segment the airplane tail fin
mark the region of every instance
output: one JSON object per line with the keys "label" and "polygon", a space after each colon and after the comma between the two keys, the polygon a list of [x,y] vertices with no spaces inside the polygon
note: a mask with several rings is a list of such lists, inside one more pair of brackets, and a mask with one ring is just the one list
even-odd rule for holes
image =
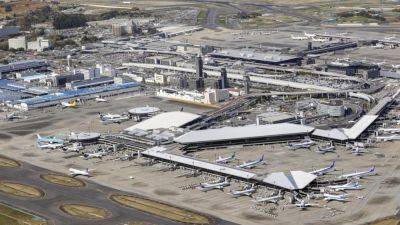
{"label": "airplane tail fin", "polygon": [[335,161],[333,161],[330,167],[330,168],[334,168],[335,166]]}
{"label": "airplane tail fin", "polygon": [[36,134],[37,138],[40,139],[42,138],[40,134]]}
{"label": "airplane tail fin", "polygon": [[263,161],[264,159],[264,154],[263,154],[260,159],[260,161]]}
{"label": "airplane tail fin", "polygon": [[236,158],[235,157],[236,152],[233,152],[232,157],[232,158]]}
{"label": "airplane tail fin", "polygon": [[375,165],[368,171],[370,172],[374,172],[375,170]]}

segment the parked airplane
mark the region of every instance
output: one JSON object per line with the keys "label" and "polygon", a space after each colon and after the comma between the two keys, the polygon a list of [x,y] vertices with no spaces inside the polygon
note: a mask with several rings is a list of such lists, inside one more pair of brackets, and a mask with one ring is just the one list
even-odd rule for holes
{"label": "parked airplane", "polygon": [[400,64],[395,65],[393,64],[392,63],[392,68],[395,69],[400,69]]}
{"label": "parked airplane", "polygon": [[234,197],[236,198],[242,196],[247,196],[251,197],[251,195],[256,191],[256,187],[255,189],[254,184],[250,185],[252,186],[248,185],[243,188],[243,190],[233,190],[228,194],[230,194]]}
{"label": "parked airplane", "polygon": [[341,185],[333,185],[327,186],[327,188],[337,191],[355,190],[361,190],[362,188],[362,186],[357,182],[348,182],[348,183]]}
{"label": "parked airplane", "polygon": [[305,148],[309,149],[312,145],[315,145],[315,142],[310,139],[306,139],[302,142],[298,143],[289,143],[288,146],[289,148],[294,150],[295,149]]}
{"label": "parked airplane", "polygon": [[366,150],[365,152],[364,148],[356,146],[352,148],[351,153],[358,156],[364,154],[362,153],[366,153]]}
{"label": "parked airplane", "polygon": [[315,170],[310,172],[310,173],[315,175],[317,176],[321,176],[325,174],[335,170],[334,168],[335,166],[335,161],[333,161],[331,165],[327,167],[320,169]]}
{"label": "parked airplane", "polygon": [[372,46],[372,48],[377,49],[384,49],[384,45],[380,43],[376,43],[378,44]]}
{"label": "parked airplane", "polygon": [[74,101],[66,102],[61,102],[61,106],[64,108],[77,108],[77,104],[76,100],[72,100]]}
{"label": "parked airplane", "polygon": [[320,206],[317,204],[307,203],[303,200],[300,200],[300,203],[296,203],[295,206],[300,208],[300,210],[305,210],[309,207]]}
{"label": "parked airplane", "polygon": [[222,181],[215,183],[200,183],[200,190],[205,192],[216,189],[222,190],[225,187],[230,185],[230,183],[226,177],[224,177],[226,178]]}
{"label": "parked airplane", "polygon": [[253,200],[253,202],[258,203],[269,203],[267,202],[277,204],[277,202],[283,198],[283,194],[282,196],[281,191],[279,191],[279,193],[277,195],[269,197],[259,198]]}
{"label": "parked airplane", "polygon": [[391,133],[400,133],[400,128],[380,128],[379,127],[378,132]]}
{"label": "parked airplane", "polygon": [[121,123],[129,120],[130,118],[130,117],[126,115],[112,114],[108,114],[102,115],[104,114],[99,113],[99,117],[101,122],[105,124],[116,123],[120,124]]}
{"label": "parked airplane", "polygon": [[236,159],[235,155],[235,151],[231,156],[223,158],[224,157],[219,156],[217,160],[214,162],[222,164],[226,164]]}
{"label": "parked airplane", "polygon": [[323,154],[331,152],[335,152],[335,147],[331,142],[329,145],[321,147],[319,146],[317,146],[317,148],[316,152],[317,152],[321,154]]}
{"label": "parked airplane", "polygon": [[257,166],[258,165],[263,164],[264,162],[264,155],[262,155],[261,158],[258,159],[253,161],[248,161],[241,164],[235,167],[240,168],[251,169]]}
{"label": "parked airplane", "polygon": [[377,136],[375,137],[377,141],[389,141],[400,140],[400,135],[391,135],[389,136]]}
{"label": "parked airplane", "polygon": [[42,143],[38,143],[37,146],[41,149],[53,149],[53,150],[58,148],[62,148],[64,145],[65,144],[57,143],[45,143],[47,144]]}
{"label": "parked airplane", "polygon": [[307,38],[312,38],[316,37],[316,34],[314,33],[310,34],[306,32],[304,32],[304,36],[309,37]]}
{"label": "parked airplane", "polygon": [[102,152],[90,153],[83,153],[83,154],[82,158],[83,157],[87,160],[93,158],[97,158],[101,159],[103,156],[107,155],[107,152],[103,151]]}
{"label": "parked airplane", "polygon": [[309,37],[303,36],[297,36],[291,35],[291,39],[296,40],[307,40],[308,38]]}
{"label": "parked airplane", "polygon": [[326,194],[326,192],[323,196],[325,201],[338,201],[343,202],[348,201],[347,196],[346,194],[336,195],[330,194]]}
{"label": "parked airplane", "polygon": [[344,174],[338,177],[341,179],[360,178],[362,178],[368,176],[374,175],[376,174],[375,167],[374,165],[373,167],[371,167],[368,171],[358,172],[351,173],[347,174]]}
{"label": "parked airplane", "polygon": [[61,138],[57,138],[54,136],[46,136],[42,137],[40,134],[36,134],[37,138],[37,143],[48,143],[52,144],[56,143],[60,144],[64,144],[64,140],[60,139]]}
{"label": "parked airplane", "polygon": [[101,96],[97,96],[95,99],[96,102],[107,102],[109,101],[105,99],[100,97]]}
{"label": "parked airplane", "polygon": [[16,115],[15,113],[11,113],[11,114],[5,116],[4,120],[11,121],[18,119],[22,119],[26,117]]}
{"label": "parked airplane", "polygon": [[396,35],[391,35],[393,36],[387,36],[383,39],[388,40],[392,40],[396,38]]}
{"label": "parked airplane", "polygon": [[73,143],[73,145],[69,147],[64,147],[63,150],[65,152],[81,152],[79,151],[84,149],[84,148],[82,144],[78,142],[77,143]]}
{"label": "parked airplane", "polygon": [[80,170],[72,168],[69,168],[70,175],[73,177],[80,176],[85,176],[90,177],[93,176],[89,173],[89,169],[84,170]]}
{"label": "parked airplane", "polygon": [[322,38],[317,38],[313,37],[312,40],[312,41],[317,42],[326,42],[330,39]]}

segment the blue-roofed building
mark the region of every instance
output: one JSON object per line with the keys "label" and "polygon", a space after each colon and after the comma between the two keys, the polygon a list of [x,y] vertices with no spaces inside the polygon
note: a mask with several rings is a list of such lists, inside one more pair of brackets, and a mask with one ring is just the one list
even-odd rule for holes
{"label": "blue-roofed building", "polygon": [[16,82],[12,80],[2,79],[0,79],[0,102],[14,101],[17,100],[30,97],[33,95],[31,95],[23,92],[26,88],[25,86]]}
{"label": "blue-roofed building", "polygon": [[45,95],[35,97],[27,99],[18,100],[13,102],[9,104],[9,106],[23,110],[28,110],[37,108],[41,108],[59,105],[63,101],[67,101],[79,98],[83,100],[92,99],[99,95],[104,96],[110,96],[140,90],[141,87],[139,83],[133,82],[128,83],[120,84],[115,84],[93,88],[88,88],[76,90],[68,90],[61,92],[53,93]]}

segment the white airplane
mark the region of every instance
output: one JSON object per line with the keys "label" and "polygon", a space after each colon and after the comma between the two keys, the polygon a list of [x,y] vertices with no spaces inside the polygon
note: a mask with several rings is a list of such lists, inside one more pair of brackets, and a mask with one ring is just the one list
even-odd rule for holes
{"label": "white airplane", "polygon": [[73,145],[69,147],[63,148],[63,151],[66,152],[79,152],[84,149],[83,145],[79,142],[75,143],[73,143]]}
{"label": "white airplane", "polygon": [[381,66],[386,64],[387,63],[385,59],[384,61],[378,62],[373,63],[374,65]]}
{"label": "white airplane", "polygon": [[326,194],[326,192],[323,196],[325,201],[338,201],[343,202],[348,201],[347,196],[346,194],[336,195],[330,194]]}
{"label": "white airplane", "polygon": [[247,186],[242,189],[244,190],[233,190],[228,194],[230,194],[234,197],[236,198],[242,196],[247,196],[251,197],[251,195],[256,191],[256,187],[255,189],[254,184],[250,185],[252,186],[248,185]]}
{"label": "white airplane", "polygon": [[395,65],[393,64],[392,63],[392,68],[395,69],[400,69],[400,64]]}
{"label": "white airplane", "polygon": [[400,128],[380,128],[379,127],[378,132],[391,133],[400,133]]}
{"label": "white airplane", "polygon": [[236,159],[235,155],[235,151],[231,156],[223,158],[224,157],[219,156],[217,160],[215,160],[216,163],[225,164],[226,164]]}
{"label": "white airplane", "polygon": [[307,40],[308,38],[309,37],[303,36],[297,36],[291,35],[291,39],[296,40]]}
{"label": "white airplane", "polygon": [[324,146],[323,147],[317,146],[317,148],[316,152],[322,154],[335,152],[335,147],[331,142],[330,145]]}
{"label": "white airplane", "polygon": [[306,32],[304,32],[304,36],[309,37],[307,38],[312,38],[316,37],[316,34],[314,33],[310,34]]}
{"label": "white airplane", "polygon": [[309,207],[320,206],[317,204],[307,203],[303,200],[301,200],[300,203],[296,203],[295,206],[300,208],[300,210],[305,210]]}
{"label": "white airplane", "polygon": [[396,35],[391,35],[393,36],[387,36],[383,39],[388,40],[392,40],[396,38]]}
{"label": "white airplane", "polygon": [[337,191],[355,190],[361,190],[362,188],[362,186],[357,182],[348,182],[348,183],[341,185],[333,185],[327,186],[327,188]]}
{"label": "white airplane", "polygon": [[15,113],[11,113],[11,114],[5,116],[4,120],[11,121],[18,119],[22,119],[27,117],[25,117],[16,115]]}
{"label": "white airplane", "polygon": [[54,150],[55,149],[61,148],[65,145],[64,144],[58,143],[49,143],[45,144],[39,143],[36,145],[41,149],[50,149]]}
{"label": "white airplane", "polygon": [[97,96],[95,99],[96,102],[107,102],[109,101],[105,99],[100,97],[101,96]]}
{"label": "white airplane", "polygon": [[90,170],[88,169],[84,170],[80,170],[72,168],[69,168],[70,175],[73,177],[80,176],[85,176],[89,177],[93,176],[89,173]]}
{"label": "white airplane", "polygon": [[281,191],[279,191],[279,193],[277,195],[269,197],[259,198],[253,200],[253,202],[258,203],[269,203],[267,202],[277,204],[277,202],[283,198],[283,194],[282,196]]}
{"label": "white airplane", "polygon": [[343,179],[358,178],[362,178],[368,176],[374,175],[376,174],[375,167],[376,166],[374,166],[369,169],[369,170],[361,172],[357,172],[346,174],[342,174],[344,175],[339,176],[339,179]]}
{"label": "white airplane", "polygon": [[61,102],[61,106],[64,108],[77,108],[77,104],[76,100],[72,100],[74,101],[66,102]]}
{"label": "white airplane", "polygon": [[389,141],[400,140],[400,135],[391,135],[389,136],[377,136],[375,137],[377,141]]}
{"label": "white airplane", "polygon": [[356,146],[354,146],[351,151],[351,153],[358,156],[364,154],[362,153],[366,153],[365,148],[360,147]]}
{"label": "white airplane", "polygon": [[101,122],[104,124],[116,123],[120,124],[121,123],[129,120],[130,118],[130,117],[126,115],[112,114],[108,114],[102,115],[104,114],[99,113],[99,117]]}
{"label": "white airplane", "polygon": [[312,40],[314,42],[325,42],[330,41],[326,38],[317,38],[313,37]]}
{"label": "white airplane", "polygon": [[83,156],[82,157],[87,160],[93,158],[97,158],[102,159],[103,156],[107,155],[107,152],[103,151],[102,152],[90,153],[83,153]]}
{"label": "white airplane", "polygon": [[384,45],[380,43],[376,43],[378,44],[372,46],[372,48],[377,49],[384,49]]}
{"label": "white airplane", "polygon": [[310,172],[312,174],[317,176],[321,176],[325,174],[335,170],[335,161],[333,161],[332,164],[327,167],[315,170]]}
{"label": "white airplane", "polygon": [[258,165],[263,164],[264,162],[264,155],[262,155],[261,158],[258,159],[253,161],[248,161],[241,164],[235,167],[240,168],[251,169],[257,166]]}
{"label": "white airplane", "polygon": [[222,190],[225,187],[230,185],[230,183],[226,177],[225,178],[223,181],[216,183],[200,183],[200,187],[199,185],[200,190],[205,192],[216,189]]}
{"label": "white airplane", "polygon": [[64,140],[60,139],[61,138],[57,138],[54,136],[47,136],[43,137],[39,134],[36,134],[37,138],[37,143],[48,143],[52,144],[56,143],[60,144],[64,144]]}
{"label": "white airplane", "polygon": [[312,145],[315,145],[315,142],[310,139],[306,139],[305,141],[298,143],[289,143],[288,146],[289,148],[294,150],[296,149],[305,148],[309,149]]}

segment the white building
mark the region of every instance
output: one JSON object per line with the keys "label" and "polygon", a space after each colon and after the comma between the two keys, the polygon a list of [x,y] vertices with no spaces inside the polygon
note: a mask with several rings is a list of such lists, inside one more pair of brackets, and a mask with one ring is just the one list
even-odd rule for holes
{"label": "white building", "polygon": [[41,52],[51,47],[50,42],[48,39],[44,39],[43,37],[38,37],[36,41],[28,42],[27,45],[27,49],[30,50]]}
{"label": "white building", "polygon": [[229,90],[225,89],[206,89],[204,93],[204,103],[207,104],[213,104],[221,102],[226,100],[229,99]]}
{"label": "white building", "polygon": [[8,43],[9,49],[13,49],[17,50],[18,49],[22,49],[26,50],[27,49],[27,45],[25,36],[21,36],[17,37],[8,39]]}

